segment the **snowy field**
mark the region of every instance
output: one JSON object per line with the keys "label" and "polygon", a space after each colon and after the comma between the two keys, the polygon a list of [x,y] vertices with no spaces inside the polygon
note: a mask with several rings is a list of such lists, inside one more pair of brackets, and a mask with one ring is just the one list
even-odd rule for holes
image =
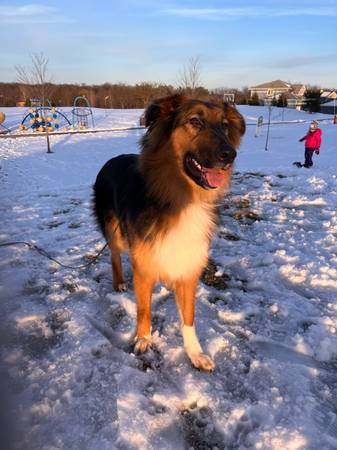
{"label": "snowy field", "polygon": [[[112,292],[110,262],[107,250],[94,265],[81,271],[65,269],[37,253],[22,246],[0,248],[2,370],[0,384],[2,401],[0,414],[11,420],[12,429],[2,421],[8,430],[8,438],[14,449],[37,450],[111,450],[256,449],[295,450],[337,449],[337,127],[330,118],[319,123],[324,135],[321,154],[314,157],[314,168],[298,169],[292,166],[292,161],[303,161],[303,144],[298,141],[308,130],[308,123],[273,124],[270,131],[269,150],[265,151],[266,127],[258,138],[253,137],[258,115],[269,116],[266,107],[239,107],[249,123],[237,160],[231,191],[221,206],[221,224],[210,250],[210,264],[197,293],[196,323],[203,346],[215,360],[216,368],[210,375],[193,369],[182,348],[178,319],[172,293],[162,286],[156,287],[153,304],[153,326],[156,347],[146,355],[137,358],[129,345],[116,345],[112,334],[124,335],[134,330],[136,314],[130,267],[126,256],[123,260],[130,289],[126,294]],[[138,141],[144,131],[138,131],[51,137],[53,154],[46,154],[45,137],[0,140],[0,209],[1,219],[0,242],[22,240],[34,242],[67,265],[81,265],[99,251],[104,243],[91,214],[91,190],[98,170],[111,156],[138,151]],[[137,126],[141,110],[116,111],[93,110],[97,127]],[[326,116],[274,108],[271,115],[274,121],[308,121]],[[23,114],[19,108],[7,108],[8,123],[16,123]]]}

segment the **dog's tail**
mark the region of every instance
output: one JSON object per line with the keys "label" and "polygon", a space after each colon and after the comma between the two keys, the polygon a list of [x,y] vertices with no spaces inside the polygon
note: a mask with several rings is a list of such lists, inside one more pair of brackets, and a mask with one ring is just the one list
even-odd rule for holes
{"label": "dog's tail", "polygon": [[93,187],[93,210],[97,223],[103,234],[104,236],[105,232],[105,218],[104,213],[106,206],[104,200],[104,193],[100,191],[99,185],[96,180],[96,182]]}

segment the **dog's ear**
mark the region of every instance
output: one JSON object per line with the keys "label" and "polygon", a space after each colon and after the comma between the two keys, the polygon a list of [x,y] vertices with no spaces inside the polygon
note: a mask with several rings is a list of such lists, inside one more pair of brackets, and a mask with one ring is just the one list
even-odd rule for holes
{"label": "dog's ear", "polygon": [[159,118],[168,117],[175,113],[176,110],[180,107],[182,103],[186,102],[188,98],[185,95],[177,94],[155,100],[146,110],[145,113],[145,127],[150,127],[156,123]]}
{"label": "dog's ear", "polygon": [[243,117],[237,110],[234,106],[229,105],[228,103],[224,103],[224,109],[226,117],[229,123],[229,127],[228,132],[229,139],[232,145],[236,148],[239,146],[241,138],[244,134],[246,130],[246,126],[245,121]]}

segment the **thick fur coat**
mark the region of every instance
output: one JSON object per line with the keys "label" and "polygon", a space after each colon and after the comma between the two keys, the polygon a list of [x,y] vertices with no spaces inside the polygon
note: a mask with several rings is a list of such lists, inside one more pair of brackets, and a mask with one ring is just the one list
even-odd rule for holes
{"label": "thick fur coat", "polygon": [[141,141],[141,154],[122,155],[108,161],[98,174],[94,188],[95,210],[96,216],[111,251],[114,289],[125,290],[120,257],[121,251],[129,251],[134,277],[134,286],[138,310],[135,348],[137,352],[146,351],[151,344],[151,296],[154,285],[158,282],[162,282],[175,291],[178,306],[185,349],[194,366],[206,370],[212,370],[214,365],[211,359],[203,353],[195,332],[194,323],[195,292],[200,275],[207,263],[209,243],[216,229],[218,203],[229,187],[233,164],[241,137],[245,131],[244,119],[235,108],[226,104],[219,104],[187,98],[181,95],[175,95],[154,101],[145,112],[146,133]]}

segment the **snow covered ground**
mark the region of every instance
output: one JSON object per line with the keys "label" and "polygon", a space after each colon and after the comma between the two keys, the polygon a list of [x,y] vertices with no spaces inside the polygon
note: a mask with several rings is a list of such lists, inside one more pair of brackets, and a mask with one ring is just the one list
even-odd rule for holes
{"label": "snow covered ground", "polygon": [[[133,331],[136,315],[130,267],[126,256],[123,262],[131,288],[128,293],[118,294],[112,291],[109,255],[106,251],[98,262],[83,271],[68,270],[22,246],[0,248],[2,370],[0,395],[9,397],[8,404],[2,403],[0,414],[12,418],[12,433],[8,426],[8,437],[14,448],[27,450],[190,449],[337,449],[337,125],[325,120],[319,124],[323,131],[323,143],[320,156],[315,156],[313,169],[295,169],[291,162],[303,160],[303,145],[297,141],[307,132],[308,123],[275,124],[271,127],[269,149],[265,151],[266,128],[255,138],[255,125],[249,126],[238,155],[231,193],[223,202],[219,231],[211,247],[209,268],[199,286],[196,321],[201,341],[217,363],[213,374],[201,373],[192,368],[182,349],[176,310],[171,292],[159,285],[154,291],[153,324],[156,347],[148,354],[137,358],[129,345],[120,345],[114,338],[115,333],[123,335]],[[91,187],[102,164],[114,155],[136,151],[142,131],[50,137],[54,154],[46,154],[45,137],[0,140],[0,209],[1,219],[0,242],[19,240],[35,242],[65,264],[79,265],[91,258],[104,244],[91,212]],[[104,111],[94,110],[96,124],[103,127],[137,125],[141,111]],[[281,111],[275,107],[271,116],[275,121],[328,119],[292,110]],[[268,109],[248,106],[239,108],[252,125],[261,113],[267,118]],[[8,116],[21,113],[20,109],[10,109]]]}

